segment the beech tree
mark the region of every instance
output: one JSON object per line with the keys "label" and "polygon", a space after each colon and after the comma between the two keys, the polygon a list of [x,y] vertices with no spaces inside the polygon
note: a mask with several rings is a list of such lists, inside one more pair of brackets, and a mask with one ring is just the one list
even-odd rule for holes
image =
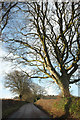
{"label": "beech tree", "polygon": [[[78,68],[80,58],[80,54],[79,29],[79,1],[78,3],[70,2],[64,2],[58,3],[60,2],[54,2],[50,5],[48,1],[44,2],[30,2],[18,3],[17,7],[22,14],[24,15],[23,18],[26,21],[25,24],[19,24],[19,27],[14,27],[16,28],[16,32],[15,33],[13,28],[11,33],[12,37],[9,36],[9,33],[7,36],[7,31],[3,32],[3,40],[7,42],[8,47],[10,51],[11,52],[15,55],[18,62],[31,67],[34,68],[33,73],[31,74],[26,71],[28,77],[33,78],[39,78],[44,79],[51,78],[60,88],[62,92],[63,96],[68,97],[66,96],[70,96],[69,88],[69,84],[72,84],[77,82],[80,81],[80,79],[75,79],[71,80],[72,75],[75,73]],[[8,29],[9,27],[12,24],[8,24]],[[17,23],[15,23],[15,17],[14,20],[15,25],[17,25]]]}

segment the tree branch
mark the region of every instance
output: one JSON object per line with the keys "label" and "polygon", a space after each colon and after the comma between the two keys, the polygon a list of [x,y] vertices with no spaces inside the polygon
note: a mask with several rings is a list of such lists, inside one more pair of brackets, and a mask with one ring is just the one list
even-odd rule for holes
{"label": "tree branch", "polygon": [[80,79],[75,79],[74,81],[70,81],[69,84],[73,84],[80,81]]}

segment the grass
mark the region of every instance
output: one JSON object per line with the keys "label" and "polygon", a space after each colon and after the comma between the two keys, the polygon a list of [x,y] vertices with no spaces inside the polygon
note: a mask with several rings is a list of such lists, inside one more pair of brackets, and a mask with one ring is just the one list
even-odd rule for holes
{"label": "grass", "polygon": [[[38,100],[35,104],[39,107],[45,111],[53,118],[60,118],[64,117],[73,118],[76,120],[76,119],[80,120],[80,98],[74,97],[68,98],[64,98],[58,97],[55,99],[42,99]],[[69,110],[69,117],[68,114],[68,108]],[[70,100],[70,101],[67,100],[71,99]]]}
{"label": "grass", "polygon": [[72,116],[78,118],[80,118],[80,98],[73,98],[72,101],[69,111]]}
{"label": "grass", "polygon": [[6,118],[18,109],[24,104],[27,102],[23,101],[15,100],[9,99],[6,99],[2,100],[2,118]]}

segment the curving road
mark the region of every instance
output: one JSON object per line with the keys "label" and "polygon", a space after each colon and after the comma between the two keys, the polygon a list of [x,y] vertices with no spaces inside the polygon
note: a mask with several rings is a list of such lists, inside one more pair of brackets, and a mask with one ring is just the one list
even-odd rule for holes
{"label": "curving road", "polygon": [[50,120],[48,115],[37,107],[33,104],[32,103],[28,103],[28,104],[23,105],[19,110],[12,114],[9,118],[48,118],[48,120]]}

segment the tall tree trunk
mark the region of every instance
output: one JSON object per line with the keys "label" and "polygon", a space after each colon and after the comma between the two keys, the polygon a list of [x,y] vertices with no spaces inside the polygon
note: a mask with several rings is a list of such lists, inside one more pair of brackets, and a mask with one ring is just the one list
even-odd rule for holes
{"label": "tall tree trunk", "polygon": [[69,85],[65,85],[67,86],[64,85],[62,86],[60,86],[63,97],[69,97],[70,96]]}
{"label": "tall tree trunk", "polygon": [[60,83],[58,84],[61,90],[63,98],[64,97],[69,97],[70,96],[69,85],[69,78],[66,76],[61,76],[60,81]]}

